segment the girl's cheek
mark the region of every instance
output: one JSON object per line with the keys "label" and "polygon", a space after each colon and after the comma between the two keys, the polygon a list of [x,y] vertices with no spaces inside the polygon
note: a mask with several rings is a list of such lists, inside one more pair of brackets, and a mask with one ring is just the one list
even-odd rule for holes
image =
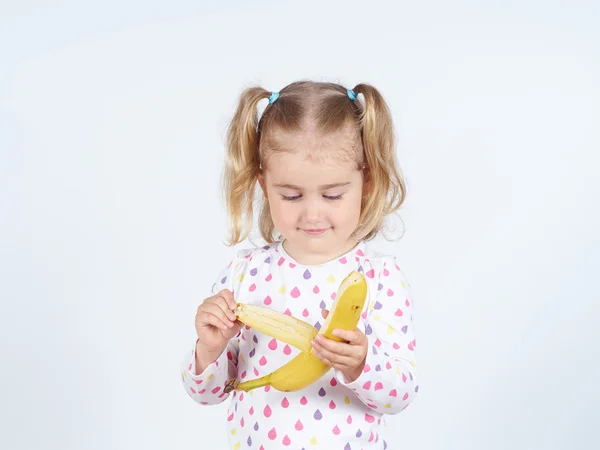
{"label": "girl's cheek", "polygon": [[292,204],[288,204],[284,201],[280,201],[272,205],[272,211],[273,215],[278,217],[280,221],[282,221],[285,223],[292,221],[295,213],[295,209]]}

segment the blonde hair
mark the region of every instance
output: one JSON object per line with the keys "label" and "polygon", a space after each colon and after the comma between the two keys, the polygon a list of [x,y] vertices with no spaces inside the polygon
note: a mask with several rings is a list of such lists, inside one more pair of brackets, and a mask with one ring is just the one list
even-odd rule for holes
{"label": "blonde hair", "polygon": [[[367,84],[358,84],[352,89],[357,95],[362,94],[365,102],[353,101],[348,97],[347,88],[335,83],[308,81],[299,81],[290,84],[279,91],[279,98],[266,106],[259,121],[258,114],[258,102],[271,96],[271,92],[259,87],[246,88],[241,94],[237,108],[227,133],[226,161],[222,179],[229,220],[229,245],[234,245],[246,239],[252,230],[253,214],[258,177],[266,162],[265,143],[277,130],[289,132],[303,130],[306,123],[311,122],[318,131],[324,134],[338,130],[349,124],[353,124],[361,141],[356,157],[358,167],[363,168],[363,174],[368,183],[368,193],[362,199],[359,227],[353,232],[357,240],[371,240],[381,230],[385,217],[399,209],[406,197],[406,185],[396,160],[395,141],[391,113],[384,99],[377,89]],[[268,204],[263,198],[259,220],[259,230],[262,237],[268,244],[277,239]]]}

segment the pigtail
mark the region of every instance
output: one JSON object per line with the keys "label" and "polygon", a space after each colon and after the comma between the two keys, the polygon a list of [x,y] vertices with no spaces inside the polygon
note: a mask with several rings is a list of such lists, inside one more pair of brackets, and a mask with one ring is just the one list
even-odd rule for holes
{"label": "pigtail", "polygon": [[357,94],[364,94],[364,104],[359,116],[365,157],[365,179],[367,183],[368,189],[363,198],[360,221],[361,225],[357,231],[362,231],[364,235],[357,237],[367,240],[373,238],[381,228],[385,217],[400,208],[406,196],[406,185],[397,163],[393,122],[390,110],[384,99],[377,89],[367,84],[359,84],[352,90]]}
{"label": "pigtail", "polygon": [[237,109],[228,129],[225,165],[222,182],[228,214],[230,235],[228,245],[232,246],[244,240],[252,231],[254,194],[260,168],[258,125],[258,104],[261,100],[269,97],[271,93],[259,87],[246,88],[241,95]]}

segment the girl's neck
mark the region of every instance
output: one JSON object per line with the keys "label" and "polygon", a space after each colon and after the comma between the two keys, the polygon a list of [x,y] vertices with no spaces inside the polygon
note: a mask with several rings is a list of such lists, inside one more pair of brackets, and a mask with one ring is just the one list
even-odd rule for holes
{"label": "girl's neck", "polygon": [[346,243],[337,248],[327,252],[307,252],[296,248],[285,238],[282,243],[283,249],[288,256],[293,259],[295,263],[305,266],[312,266],[321,265],[341,257],[349,252],[361,243],[351,240],[347,241]]}

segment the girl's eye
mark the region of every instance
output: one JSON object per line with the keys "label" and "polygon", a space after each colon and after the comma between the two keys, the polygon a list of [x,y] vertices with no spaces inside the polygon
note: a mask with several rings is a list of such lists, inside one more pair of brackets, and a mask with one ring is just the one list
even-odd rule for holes
{"label": "girl's eye", "polygon": [[[298,200],[303,196],[299,195],[293,196],[288,196],[282,195],[282,199],[285,201],[294,201]],[[323,195],[324,199],[333,201],[341,199],[343,194],[338,194],[340,195],[333,196]]]}

